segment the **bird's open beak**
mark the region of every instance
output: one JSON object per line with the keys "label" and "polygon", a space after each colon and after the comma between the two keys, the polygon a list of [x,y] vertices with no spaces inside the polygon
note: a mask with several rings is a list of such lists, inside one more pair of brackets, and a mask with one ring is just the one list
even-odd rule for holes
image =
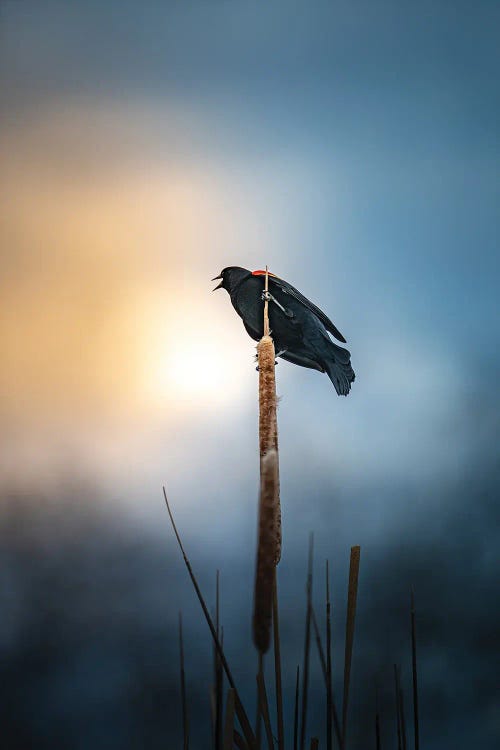
{"label": "bird's open beak", "polygon": [[[212,291],[215,291],[223,286],[223,281],[221,281],[221,283],[216,286]],[[219,275],[213,278],[212,281],[220,279],[222,279],[222,274],[219,274]]]}

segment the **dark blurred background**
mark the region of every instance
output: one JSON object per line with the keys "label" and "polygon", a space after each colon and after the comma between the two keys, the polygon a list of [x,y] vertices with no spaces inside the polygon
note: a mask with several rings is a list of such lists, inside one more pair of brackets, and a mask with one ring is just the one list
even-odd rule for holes
{"label": "dark blurred background", "polygon": [[[352,750],[374,747],[375,683],[379,685],[383,747],[396,747],[392,664],[400,663],[411,737],[410,588],[416,596],[422,746],[429,750],[499,746],[498,689],[499,600],[498,423],[499,330],[497,309],[499,8],[497,3],[277,2],[268,7],[242,2],[4,2],[0,3],[1,343],[0,394],[0,636],[2,745],[8,748],[181,748],[177,618],[182,609],[186,644],[186,675],[194,750],[209,748],[212,654],[209,635],[169,525],[161,490],[164,483],[194,568],[211,607],[215,600],[215,571],[220,568],[225,649],[251,717],[254,713],[256,659],[250,634],[258,479],[257,383],[251,343],[223,291],[212,296],[210,280],[225,266],[269,267],[322,306],[347,338],[357,376],[349,398],[339,399],[325,376],[280,362],[278,372],[284,550],[279,572],[286,715],[290,738],[296,664],[302,660],[308,534],[315,531],[315,605],[322,625],[325,558],[332,566],[335,688],[340,696],[349,548],[361,544],[361,568],[350,708]],[[324,696],[320,666],[313,650],[309,730],[324,739]]]}

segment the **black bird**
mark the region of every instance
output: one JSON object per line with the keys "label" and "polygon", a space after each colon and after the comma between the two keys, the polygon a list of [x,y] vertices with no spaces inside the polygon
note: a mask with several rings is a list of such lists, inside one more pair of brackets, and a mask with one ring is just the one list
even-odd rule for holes
{"label": "black bird", "polygon": [[[330,339],[329,332],[338,340],[345,343],[345,339],[328,317],[296,289],[285,281],[273,274],[269,273],[268,288],[268,308],[270,328],[278,356],[295,364],[327,373],[338,394],[347,396],[355,376],[350,361],[350,352],[346,349],[338,346]],[[252,271],[236,266],[226,268],[212,280],[221,279],[221,283],[215,289],[223,288],[228,291],[233,307],[242,319],[246,330],[253,340],[259,341],[263,335],[263,301],[265,294],[265,271],[261,270]]]}

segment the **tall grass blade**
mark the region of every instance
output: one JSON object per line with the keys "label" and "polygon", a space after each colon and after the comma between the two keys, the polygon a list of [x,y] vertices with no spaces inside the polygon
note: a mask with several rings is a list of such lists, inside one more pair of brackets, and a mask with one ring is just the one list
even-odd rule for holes
{"label": "tall grass blade", "polygon": [[273,736],[270,719],[269,708],[265,683],[262,660],[259,666],[259,671],[257,677],[258,694],[260,710],[262,715],[267,740],[268,750],[274,750]]}
{"label": "tall grass blade", "polygon": [[400,669],[398,669],[399,702],[400,712],[401,728],[402,750],[407,750],[407,743],[406,724],[405,717],[404,700],[403,693],[401,685],[400,673]]}
{"label": "tall grass blade", "polygon": [[309,541],[308,568],[306,594],[307,600],[304,646],[304,656],[302,682],[302,696],[301,717],[300,740],[300,746],[301,750],[305,750],[307,718],[308,689],[310,642],[312,602],[313,564],[313,558],[314,536],[311,532]]}
{"label": "tall grass blade", "polygon": [[280,632],[279,627],[279,613],[277,583],[277,572],[275,568],[274,586],[273,589],[273,623],[274,645],[275,676],[276,692],[276,706],[277,720],[278,742],[278,750],[285,750],[284,730],[283,707],[282,679],[281,664]]}
{"label": "tall grass blade", "polygon": [[295,695],[294,710],[294,725],[293,746],[293,750],[298,750],[298,731],[299,709],[299,686],[300,668],[297,664],[296,677]]}
{"label": "tall grass blade", "polygon": [[376,750],[381,750],[381,745],[380,722],[379,708],[378,693],[378,687],[376,684],[375,689],[375,726],[376,746]]}
{"label": "tall grass blade", "polygon": [[258,654],[258,668],[256,676],[256,686],[257,690],[256,695],[256,705],[255,703],[256,711],[255,728],[256,742],[258,750],[261,750],[262,734],[262,715],[260,701],[260,693],[259,682],[258,677],[262,668],[262,663],[263,657],[261,651]]}
{"label": "tall grass blade", "polygon": [[248,750],[248,746],[244,739],[239,732],[235,729],[234,730],[234,744],[238,750]]}
{"label": "tall grass blade", "polygon": [[189,575],[196,593],[216,647],[229,683],[235,692],[235,710],[242,730],[249,748],[249,750],[255,750],[255,737],[248,718],[242,704],[229,667],[207,607],[183,545],[172,514],[166,493],[165,487],[163,487],[163,493],[170,520]]}
{"label": "tall grass blade", "polygon": [[345,750],[346,744],[347,718],[348,712],[348,704],[351,666],[353,646],[358,584],[360,553],[360,546],[353,546],[351,549],[349,575],[348,595],[346,625],[346,633],[344,671],[343,707],[342,726],[342,746]]}
{"label": "tall grass blade", "polygon": [[[215,750],[221,750],[222,746],[223,698],[223,671],[220,656],[215,648],[215,719],[214,740]],[[219,570],[216,570],[216,632],[223,649],[223,638],[221,634],[220,621],[220,577]]]}
{"label": "tall grass blade", "polygon": [[234,689],[230,688],[227,694],[226,707],[226,711],[224,723],[223,744],[223,750],[233,750],[234,744],[234,724],[235,702],[235,694]]}
{"label": "tall grass blade", "polygon": [[327,750],[332,750],[333,746],[332,723],[332,711],[333,707],[332,690],[332,674],[331,651],[331,607],[330,598],[329,575],[329,563],[326,559],[326,675],[327,705],[326,730],[327,734]]}
{"label": "tall grass blade", "polygon": [[398,746],[398,750],[402,750],[401,722],[400,708],[399,687],[399,678],[398,669],[396,664],[394,664],[395,699],[396,703],[397,730]]}
{"label": "tall grass blade", "polygon": [[414,601],[414,593],[412,589],[411,594],[411,630],[412,652],[412,666],[413,688],[413,701],[414,723],[414,746],[415,750],[419,750],[419,721],[418,698],[417,667],[416,642],[415,606]]}
{"label": "tall grass blade", "polygon": [[179,642],[180,664],[180,674],[181,696],[183,727],[183,750],[189,750],[189,725],[187,703],[185,677],[184,649],[183,642],[182,619],[182,615],[179,611]]}
{"label": "tall grass blade", "polygon": [[[326,660],[321,640],[321,637],[314,608],[314,606],[311,606],[311,620],[315,635],[315,639],[317,646],[319,658],[321,665],[325,686],[325,691],[327,688],[327,673]],[[331,711],[335,733],[335,734],[339,748],[342,748],[342,736],[340,723],[335,703],[332,686],[332,698]]]}
{"label": "tall grass blade", "polygon": [[[326,660],[321,640],[321,637],[314,608],[312,605],[311,610],[311,620],[315,635],[315,639],[317,646],[319,658],[321,664],[323,676],[325,684],[325,691],[327,688],[327,673]],[[332,689],[332,700],[331,711],[335,733],[335,734],[339,748],[342,748],[342,739],[341,728],[333,694],[333,686]]]}
{"label": "tall grass blade", "polygon": [[327,670],[326,661],[325,655],[321,639],[321,636],[314,607],[313,605],[311,608],[311,621],[313,628],[315,641],[317,646],[318,654],[326,687]]}

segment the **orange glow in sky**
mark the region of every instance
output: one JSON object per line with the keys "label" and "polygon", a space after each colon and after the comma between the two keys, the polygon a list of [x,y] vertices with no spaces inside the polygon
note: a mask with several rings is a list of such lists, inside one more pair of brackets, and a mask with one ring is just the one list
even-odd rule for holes
{"label": "orange glow in sky", "polygon": [[220,270],[218,260],[210,262],[210,248],[220,216],[216,179],[191,163],[180,163],[174,152],[161,160],[152,159],[148,130],[141,120],[104,110],[77,113],[71,110],[42,115],[39,123],[5,129],[1,138],[2,170],[7,187],[1,209],[3,268],[0,284],[2,359],[0,374],[0,411],[7,422],[46,421],[51,423],[67,417],[88,419],[128,415],[147,416],[150,410],[165,409],[172,415],[219,400],[241,387],[242,374],[222,364],[219,347],[225,324],[220,307],[211,295],[211,277]]}

